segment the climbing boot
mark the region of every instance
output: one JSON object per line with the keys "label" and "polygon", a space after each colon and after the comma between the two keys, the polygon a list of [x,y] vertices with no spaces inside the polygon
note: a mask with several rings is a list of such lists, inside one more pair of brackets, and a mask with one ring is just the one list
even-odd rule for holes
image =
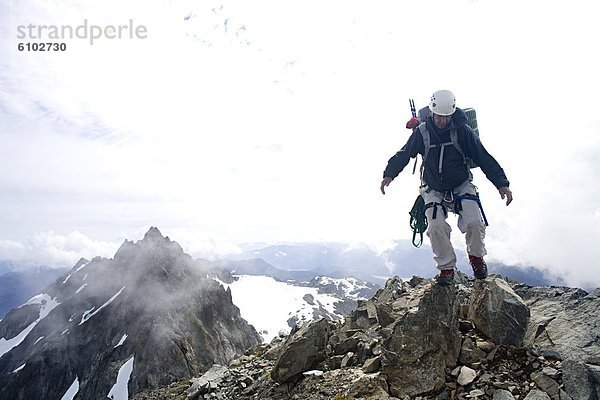
{"label": "climbing boot", "polygon": [[477,279],[485,279],[488,275],[487,265],[486,264],[483,258],[484,257],[478,257],[470,255],[469,256],[469,260],[472,267],[474,273],[474,277]]}
{"label": "climbing boot", "polygon": [[454,269],[445,269],[440,271],[440,273],[436,278],[436,284],[441,286],[445,286],[453,284],[454,278]]}

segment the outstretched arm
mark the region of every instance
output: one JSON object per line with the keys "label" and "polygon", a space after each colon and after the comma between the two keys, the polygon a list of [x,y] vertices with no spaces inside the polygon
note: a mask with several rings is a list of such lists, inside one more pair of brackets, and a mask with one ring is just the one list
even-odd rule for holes
{"label": "outstretched arm", "polygon": [[384,177],[380,189],[383,194],[385,194],[385,187],[389,185],[392,181],[404,168],[408,163],[410,159],[416,157],[418,154],[423,152],[423,141],[418,129],[415,129],[402,149],[389,159],[387,166],[384,172]]}

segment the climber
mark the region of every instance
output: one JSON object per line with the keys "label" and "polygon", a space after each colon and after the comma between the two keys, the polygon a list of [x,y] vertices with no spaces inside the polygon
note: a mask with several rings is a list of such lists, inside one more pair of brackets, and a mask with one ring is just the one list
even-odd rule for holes
{"label": "climber", "polygon": [[476,163],[498,190],[502,199],[506,199],[507,207],[513,199],[508,180],[501,166],[486,150],[467,122],[465,114],[461,109],[456,107],[456,98],[450,90],[438,90],[432,96],[429,105],[430,115],[420,125],[409,124],[414,131],[405,145],[389,160],[383,175],[380,190],[385,195],[385,189],[405,167],[411,158],[422,155],[420,195],[423,197],[428,227],[427,234],[430,240],[436,265],[440,272],[435,281],[441,285],[449,285],[453,283],[457,258],[450,240],[451,228],[446,220],[448,210],[458,214],[458,227],[466,237],[467,253],[476,279],[486,279],[488,271],[484,258],[486,251],[484,241],[486,226],[482,218],[477,188],[472,182],[472,175],[469,168],[470,159]]}

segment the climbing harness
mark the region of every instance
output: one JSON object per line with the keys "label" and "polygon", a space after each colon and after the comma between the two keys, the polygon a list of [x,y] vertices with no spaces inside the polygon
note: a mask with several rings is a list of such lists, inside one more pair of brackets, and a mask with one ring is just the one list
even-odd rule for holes
{"label": "climbing harness", "polygon": [[472,195],[473,194],[456,195],[451,191],[445,191],[443,194],[443,198],[441,203],[435,202],[430,202],[424,206],[424,210],[434,207],[434,210],[432,215],[432,219],[435,219],[437,216],[437,206],[441,206],[442,210],[446,218],[448,214],[448,210],[456,214],[463,210],[462,204],[462,200],[468,200],[475,201],[480,209],[483,220],[486,226],[489,226],[489,224],[482,206],[481,201],[478,194]]}
{"label": "climbing harness", "polygon": [[457,213],[462,210],[462,200],[471,200],[476,202],[479,207],[486,227],[489,226],[485,213],[482,206],[481,201],[478,195],[464,194],[466,195],[456,196],[454,198],[454,211]]}

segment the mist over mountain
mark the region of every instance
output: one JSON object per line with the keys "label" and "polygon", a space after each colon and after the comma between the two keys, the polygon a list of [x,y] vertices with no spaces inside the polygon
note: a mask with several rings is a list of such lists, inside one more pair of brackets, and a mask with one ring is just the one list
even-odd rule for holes
{"label": "mist over mountain", "polygon": [[[308,280],[321,275],[337,278],[352,277],[382,285],[389,277],[398,276],[408,279],[413,275],[430,278],[437,274],[430,247],[426,245],[416,249],[409,240],[399,240],[390,248],[379,253],[366,245],[354,246],[338,243],[294,243],[270,245],[257,243],[242,246],[242,253],[228,256],[226,260],[218,260],[221,264],[232,270],[254,275],[264,274],[282,279]],[[553,276],[543,269],[533,266],[513,266],[494,261],[488,261],[489,272],[532,285],[562,285],[566,283],[559,277]],[[457,269],[465,273],[472,274],[466,252],[457,251]]]}
{"label": "mist over mountain", "polygon": [[215,363],[225,364],[248,348],[261,342],[259,335],[240,315],[239,309],[232,303],[231,291],[218,284],[203,263],[195,261],[175,242],[162,236],[158,229],[152,227],[140,242],[125,241],[112,259],[96,257],[90,261],[81,260],[70,271],[20,307],[10,311],[0,323],[0,399],[25,399],[60,398],[70,390],[77,394],[76,399],[97,399],[119,392],[132,393],[170,383],[174,380],[192,376],[205,371]]}

